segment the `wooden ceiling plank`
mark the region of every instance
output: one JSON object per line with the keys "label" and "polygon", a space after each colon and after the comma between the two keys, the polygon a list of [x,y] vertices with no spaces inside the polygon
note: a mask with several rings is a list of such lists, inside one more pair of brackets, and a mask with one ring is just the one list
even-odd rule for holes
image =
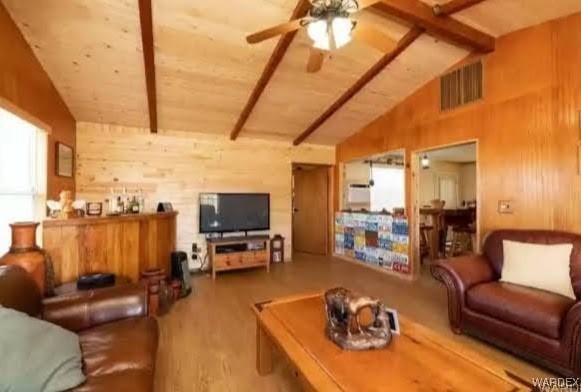
{"label": "wooden ceiling plank", "polygon": [[315,132],[320,126],[352,98],[364,87],[391,63],[419,37],[425,30],[419,27],[413,27],[405,36],[400,39],[393,51],[385,55],[378,61],[364,74],[338,99],[322,114],[303,132],[293,141],[293,145],[299,145]]}
{"label": "wooden ceiling plank", "polygon": [[[278,66],[282,60],[288,48],[292,42],[298,31],[296,30],[285,34],[280,38],[260,77],[255,86],[230,135],[230,140],[236,140],[258,101],[275,72]],[[289,20],[305,17],[310,9],[311,5],[308,0],[299,0]]]}
{"label": "wooden ceiling plank", "polygon": [[477,5],[485,0],[451,0],[446,3],[442,4],[437,4],[433,6],[433,11],[436,16],[445,16],[453,14],[461,11],[468,8]]}
{"label": "wooden ceiling plank", "polygon": [[157,133],[158,128],[156,78],[155,63],[154,44],[153,29],[152,6],[151,0],[139,0],[139,9],[143,55],[145,71],[146,84],[149,115],[151,133]]}
{"label": "wooden ceiling plank", "polygon": [[493,51],[495,47],[495,38],[487,34],[477,30],[461,22],[446,16],[435,16],[431,7],[419,0],[382,0],[371,7],[370,9],[380,14],[394,16],[426,30],[426,31],[454,44],[471,48],[484,53]]}

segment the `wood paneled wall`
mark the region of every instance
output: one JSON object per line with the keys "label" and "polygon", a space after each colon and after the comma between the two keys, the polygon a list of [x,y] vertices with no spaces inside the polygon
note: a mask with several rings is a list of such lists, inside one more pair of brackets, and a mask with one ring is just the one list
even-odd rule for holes
{"label": "wood paneled wall", "polygon": [[198,196],[200,192],[266,192],[271,194],[271,234],[279,233],[285,237],[285,255],[291,256],[291,196],[292,163],[334,164],[335,147],[309,146],[291,147],[289,143],[260,141],[241,138],[233,142],[228,140],[226,136],[221,137],[183,132],[164,132],[153,135],[146,129],[87,123],[77,123],[77,142],[78,162],[76,176],[78,198],[98,201],[106,198],[111,187],[145,190],[147,208],[153,208],[158,201],[171,201],[178,212],[177,240],[178,250],[191,251],[192,242],[204,245],[204,239],[198,235]]}
{"label": "wood paneled wall", "polygon": [[75,120],[64,102],[19,30],[2,4],[0,4],[0,76],[0,106],[49,131],[48,143],[47,192],[49,198],[56,198],[59,192],[64,189],[74,191],[75,186],[73,178],[66,178],[55,176],[55,145],[57,141],[75,147]]}
{"label": "wood paneled wall", "polygon": [[[581,109],[581,13],[522,30],[499,38],[494,52],[484,57],[484,100],[444,114],[439,112],[439,79],[430,82],[396,107],[341,144],[337,148],[337,161],[340,162],[384,151],[405,148],[407,162],[413,151],[471,139],[479,139],[479,185],[481,229],[483,235],[495,228],[542,228],[581,232],[581,178],[577,170],[577,145],[581,135],[578,113]],[[514,201],[514,214],[501,214],[497,212],[498,200]],[[411,189],[412,177],[408,175],[406,181],[408,208],[412,199]]]}

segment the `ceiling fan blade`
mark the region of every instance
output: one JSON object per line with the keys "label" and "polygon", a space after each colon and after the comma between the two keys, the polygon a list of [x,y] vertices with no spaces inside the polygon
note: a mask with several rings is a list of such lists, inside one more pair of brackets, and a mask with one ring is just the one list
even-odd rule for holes
{"label": "ceiling fan blade", "polygon": [[253,44],[261,42],[279,35],[291,32],[297,30],[303,26],[303,21],[304,17],[300,19],[297,19],[275,26],[258,32],[247,36],[246,39],[248,43]]}
{"label": "ceiling fan blade", "polygon": [[319,71],[322,67],[324,61],[325,53],[321,50],[311,47],[310,49],[308,61],[307,66],[307,73],[315,73]]}
{"label": "ceiling fan blade", "polygon": [[382,1],[380,0],[358,0],[359,8],[359,10],[369,7],[377,3],[379,3]]}
{"label": "ceiling fan blade", "polygon": [[376,29],[372,27],[367,26],[364,24],[358,23],[355,28],[353,32],[353,36],[357,39],[364,42],[368,45],[384,53],[390,52],[397,46],[397,42],[388,36]]}

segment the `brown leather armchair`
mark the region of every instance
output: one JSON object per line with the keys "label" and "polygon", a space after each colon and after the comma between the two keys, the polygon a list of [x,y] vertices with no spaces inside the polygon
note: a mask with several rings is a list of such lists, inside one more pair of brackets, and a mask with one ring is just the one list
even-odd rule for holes
{"label": "brown leather armchair", "polygon": [[[581,279],[581,236],[570,233],[547,231],[519,230],[500,230],[491,233],[485,240],[482,255],[466,256],[439,261],[432,266],[432,274],[446,285],[448,293],[448,309],[451,328],[454,332],[470,334],[537,363],[565,376],[581,376],[581,370]],[[544,291],[499,281],[503,263],[503,239],[515,241],[542,244],[572,243],[574,248],[571,256],[570,273],[577,300]],[[547,260],[548,269],[552,260]]]}
{"label": "brown leather armchair", "polygon": [[82,392],[97,391],[153,391],[155,361],[158,343],[158,326],[155,318],[147,317],[147,293],[144,287],[137,285],[129,285],[72,294],[43,300],[35,283],[23,268],[14,266],[0,266],[0,305],[17,310],[59,325],[78,334],[83,356],[83,370],[87,378],[86,382],[73,390]]}

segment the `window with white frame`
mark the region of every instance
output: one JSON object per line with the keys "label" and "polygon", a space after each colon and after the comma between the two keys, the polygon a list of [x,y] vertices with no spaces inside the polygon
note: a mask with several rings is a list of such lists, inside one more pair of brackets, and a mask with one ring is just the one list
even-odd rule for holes
{"label": "window with white frame", "polygon": [[374,184],[370,189],[370,207],[372,211],[380,211],[384,209],[391,212],[395,208],[403,208],[405,205],[405,172],[403,167],[384,166],[374,165],[371,171],[371,176],[373,180]]}
{"label": "window with white frame", "polygon": [[0,255],[8,250],[11,240],[10,223],[26,221],[39,221],[45,216],[46,192],[47,137],[44,131],[11,113],[0,108]]}

